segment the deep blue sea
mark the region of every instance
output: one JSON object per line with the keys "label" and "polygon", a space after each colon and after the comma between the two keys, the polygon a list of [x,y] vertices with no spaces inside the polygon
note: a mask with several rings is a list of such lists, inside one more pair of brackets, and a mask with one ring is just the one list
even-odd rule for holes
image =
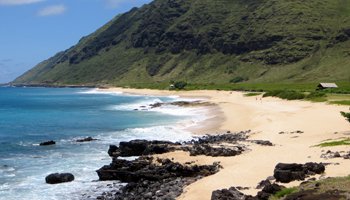
{"label": "deep blue sea", "polygon": [[[201,120],[201,111],[188,108],[181,108],[173,106],[166,106],[161,108],[149,109],[150,104],[160,102],[179,101],[178,97],[137,96],[120,93],[106,92],[101,92],[95,89],[59,88],[22,88],[0,87],[0,199],[16,200],[87,199],[92,198],[101,193],[107,182],[97,182],[98,177],[95,171],[104,165],[109,164],[111,160],[108,156],[107,151],[110,144],[117,144],[121,141],[136,139],[160,139],[176,141],[190,139],[191,135],[185,128]],[[75,174],[75,181],[70,183],[54,185],[45,184],[45,178],[49,173],[68,172]],[[99,140],[86,143],[77,143],[76,139],[84,138],[90,136]],[[56,145],[43,147],[38,143],[50,140],[56,141]]]}

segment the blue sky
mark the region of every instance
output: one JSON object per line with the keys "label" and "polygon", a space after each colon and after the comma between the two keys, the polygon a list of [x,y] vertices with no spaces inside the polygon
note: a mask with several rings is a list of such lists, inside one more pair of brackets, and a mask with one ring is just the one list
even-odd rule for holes
{"label": "blue sky", "polygon": [[133,7],[138,7],[146,3],[152,2],[149,0],[0,0],[0,83],[9,82],[34,66],[38,63],[52,56],[56,53],[72,46],[78,42],[80,38],[93,32],[118,14],[128,11]]}

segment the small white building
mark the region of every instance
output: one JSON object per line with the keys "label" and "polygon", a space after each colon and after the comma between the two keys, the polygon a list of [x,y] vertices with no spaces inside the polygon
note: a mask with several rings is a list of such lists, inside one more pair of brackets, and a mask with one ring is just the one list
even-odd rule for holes
{"label": "small white building", "polygon": [[338,88],[338,86],[334,83],[321,83],[316,87],[320,90],[325,89],[331,89]]}

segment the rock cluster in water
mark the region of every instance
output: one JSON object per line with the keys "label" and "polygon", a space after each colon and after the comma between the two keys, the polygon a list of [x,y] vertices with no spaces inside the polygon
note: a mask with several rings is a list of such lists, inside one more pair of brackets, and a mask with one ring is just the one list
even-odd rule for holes
{"label": "rock cluster in water", "polygon": [[55,141],[51,140],[52,141],[48,141],[42,142],[39,144],[41,146],[45,146],[54,145],[57,143]]}
{"label": "rock cluster in water", "polygon": [[87,137],[82,139],[77,139],[76,142],[90,142],[98,140],[91,137]]}

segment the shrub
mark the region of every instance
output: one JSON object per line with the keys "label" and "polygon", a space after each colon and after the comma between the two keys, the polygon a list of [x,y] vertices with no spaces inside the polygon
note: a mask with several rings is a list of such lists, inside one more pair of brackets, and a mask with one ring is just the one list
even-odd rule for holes
{"label": "shrub", "polygon": [[326,97],[326,93],[324,92],[320,92],[314,91],[316,92],[312,92],[305,97],[309,99],[317,98]]}
{"label": "shrub", "polygon": [[282,99],[293,100],[303,99],[305,98],[305,94],[299,92],[293,91],[276,90],[274,91],[270,91],[264,94],[263,97],[273,96],[274,97],[278,97]]}
{"label": "shrub", "polygon": [[175,82],[174,84],[174,88],[177,89],[182,90],[180,89],[184,89],[187,85],[187,83],[182,81],[178,81],[180,82]]}
{"label": "shrub", "polygon": [[292,188],[286,188],[276,193],[274,196],[278,198],[281,198],[296,192],[298,189],[294,187]]}
{"label": "shrub", "polygon": [[247,78],[243,78],[245,77],[237,76],[239,77],[235,77],[229,81],[231,82],[229,83],[237,83],[241,82],[246,81],[249,79]]}
{"label": "shrub", "polygon": [[343,116],[347,119],[346,120],[350,122],[350,113],[341,112],[342,116]]}

